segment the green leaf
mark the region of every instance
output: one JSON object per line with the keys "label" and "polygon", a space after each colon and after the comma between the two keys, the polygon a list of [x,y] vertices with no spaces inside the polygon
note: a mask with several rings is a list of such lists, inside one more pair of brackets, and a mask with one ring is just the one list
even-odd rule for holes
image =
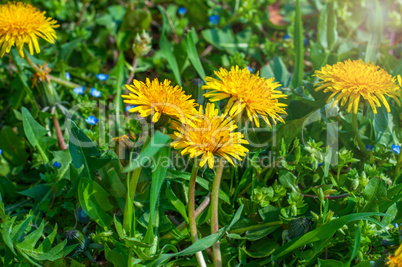
{"label": "green leaf", "polygon": [[162,34],[159,41],[159,45],[164,56],[165,56],[168,63],[172,70],[176,80],[180,87],[181,86],[182,86],[181,76],[177,61],[172,51],[173,47],[167,39],[165,35],[166,27],[168,27],[168,21],[165,12],[164,8],[158,4],[157,9],[161,12],[163,20],[163,23]]}
{"label": "green leaf", "polygon": [[179,69],[177,61],[172,51],[172,46],[167,39],[165,35],[162,35],[160,38],[159,45],[168,63],[172,70],[176,80],[179,86],[182,86],[180,70]]}
{"label": "green leaf", "polygon": [[25,107],[22,108],[23,122],[23,126],[25,134],[32,146],[38,150],[43,160],[44,164],[48,163],[49,160],[46,154],[46,150],[47,150],[49,146],[53,145],[56,141],[53,139],[45,136],[49,132],[45,128],[36,121]]}
{"label": "green leaf", "polygon": [[166,175],[167,170],[170,163],[170,152],[171,146],[163,146],[157,153],[153,158],[154,163],[152,167],[152,179],[150,195],[150,215],[148,228],[144,240],[145,242],[150,243],[154,240],[153,223],[155,215],[155,211],[157,208],[157,202],[159,198],[159,193]]}
{"label": "green leaf", "polygon": [[286,171],[282,171],[279,175],[279,182],[286,188],[288,188],[292,190],[293,192],[298,193],[298,191],[296,188],[296,177],[290,172]]}
{"label": "green leaf", "polygon": [[299,0],[296,0],[296,10],[294,30],[294,35],[295,57],[295,66],[293,75],[292,84],[293,88],[298,88],[296,87],[302,86],[304,67],[304,44],[303,29],[302,18],[300,8],[300,4]]}
{"label": "green leaf", "polygon": [[142,166],[143,166],[152,158],[170,141],[170,137],[169,136],[164,134],[159,131],[157,131],[152,137],[148,145],[144,147],[139,156],[135,159],[125,168],[123,172],[130,172]]}
{"label": "green leaf", "polygon": [[70,120],[71,128],[69,144],[69,148],[74,167],[78,169],[79,168],[84,165],[84,168],[81,173],[80,176],[88,177],[89,178],[93,177],[93,172],[98,169],[105,165],[110,159],[103,159],[99,158],[100,154],[94,143],[91,140],[82,130],[80,130],[74,122]]}
{"label": "green leaf", "polygon": [[318,259],[318,266],[321,267],[342,267],[345,265],[340,261],[334,260],[332,259],[326,260]]}
{"label": "green leaf", "polygon": [[310,243],[316,242],[325,239],[330,236],[331,236],[339,229],[344,225],[352,221],[366,219],[370,216],[389,216],[388,214],[372,212],[364,213],[350,214],[333,220],[319,227],[312,231],[307,233],[300,237],[291,241],[278,249],[272,256],[272,260],[276,260],[291,252],[300,247]]}
{"label": "green leaf", "polygon": [[[171,169],[167,171],[167,174],[166,179],[176,180],[177,179],[182,179],[188,181],[189,181],[191,177],[191,173],[173,170],[171,170]],[[197,176],[196,179],[196,183],[200,185],[203,188],[208,191],[210,190],[210,182],[207,180],[201,177]],[[230,204],[230,200],[228,195],[221,189],[220,188],[219,194],[219,198],[228,204]]]}
{"label": "green leaf", "polygon": [[375,4],[375,8],[374,11],[369,13],[369,18],[367,19],[368,25],[368,29],[370,34],[370,38],[366,49],[364,61],[366,62],[370,61],[375,63],[377,58],[378,53],[381,46],[381,41],[383,40],[382,36],[383,30],[383,17],[382,8],[378,0],[374,0]]}
{"label": "green leaf", "polygon": [[199,251],[202,251],[211,246],[221,239],[240,218],[244,205],[241,205],[234,215],[232,220],[229,224],[224,227],[220,229],[215,233],[201,239],[191,245],[185,249],[179,252],[171,254],[163,254],[156,260],[152,262],[149,266],[159,266],[166,262],[173,257],[187,256],[192,255]]}
{"label": "green leaf", "polygon": [[105,258],[115,266],[127,266],[127,254],[126,252],[121,250],[117,252],[115,247],[114,251],[113,249],[112,251],[107,244],[106,242],[104,245]]}
{"label": "green leaf", "polygon": [[64,43],[60,48],[60,54],[63,61],[67,61],[69,59],[71,54],[75,48],[75,47],[83,42],[84,38],[77,38],[67,43]]}
{"label": "green leaf", "polygon": [[381,180],[377,177],[372,177],[365,187],[364,190],[362,194],[365,200],[366,200],[366,204],[363,209],[363,211],[367,212],[372,211],[378,211],[379,209],[378,205],[379,199],[385,199],[387,192],[386,186],[384,181]]}
{"label": "green leaf", "polygon": [[68,172],[70,165],[70,164],[72,161],[71,155],[69,151],[67,150],[61,150],[59,151],[52,151],[52,152],[54,156],[53,163],[56,161],[62,164],[61,165],[61,166],[57,171],[59,179],[69,178]]}
{"label": "green leaf", "polygon": [[374,115],[373,116],[373,127],[375,138],[375,142],[383,145],[386,146],[390,145],[392,143],[398,143],[398,141],[394,139],[393,129],[394,125],[393,121],[393,117],[392,113],[388,113],[385,108],[386,107],[380,107],[377,109],[378,113]]}
{"label": "green leaf", "polygon": [[351,266],[350,265],[352,261],[357,255],[360,247],[361,237],[361,230],[360,225],[357,225],[357,227],[355,235],[355,239],[352,253],[351,258],[345,265],[345,267]]}
{"label": "green leaf", "polygon": [[275,56],[271,62],[263,67],[261,70],[261,77],[267,78],[268,79],[272,77],[275,77],[275,81],[279,82],[285,87],[289,86],[290,80],[290,74],[285,64],[281,58],[277,56]]}
{"label": "green leaf", "polygon": [[187,214],[186,207],[182,201],[178,198],[170,186],[168,186],[166,187],[165,196],[176,209],[185,220],[187,224],[188,223],[188,219]]}
{"label": "green leaf", "polygon": [[108,227],[113,223],[113,219],[111,215],[106,212],[114,208],[108,201],[109,194],[98,184],[96,182],[85,177],[81,177],[79,184],[78,191],[79,198],[80,204],[85,213],[98,223],[101,227]]}
{"label": "green leaf", "polygon": [[188,33],[185,38],[185,43],[189,59],[192,64],[196,70],[201,79],[204,80],[206,75],[198,54],[195,44],[194,40],[194,36],[197,36],[196,32],[194,28],[192,28]]}
{"label": "green leaf", "polygon": [[319,18],[318,27],[318,31],[317,35],[319,41],[322,46],[329,50],[331,50],[335,44],[337,40],[338,35],[337,30],[337,22],[336,13],[334,9],[334,3],[332,2],[328,2],[325,7],[321,10]]}
{"label": "green leaf", "polygon": [[14,223],[16,219],[16,217],[14,217],[11,219],[7,217],[6,217],[3,223],[2,237],[4,242],[12,252],[16,255],[13,242],[10,235],[11,235],[13,229],[12,228]]}
{"label": "green leaf", "polygon": [[124,53],[122,51],[119,55],[117,63],[115,67],[110,71],[110,75],[115,77],[117,79],[114,83],[114,91],[116,92],[116,96],[114,101],[115,107],[115,128],[116,132],[120,132],[120,115],[123,110],[124,112],[124,109],[123,100],[121,96],[122,94],[122,90],[124,90],[124,85],[125,81],[124,79],[126,70],[125,65]]}
{"label": "green leaf", "polygon": [[3,151],[2,156],[12,163],[12,164],[17,166],[25,163],[28,157],[28,155],[26,151],[25,142],[24,138],[19,137],[13,130],[10,126],[5,126],[1,129],[0,136],[0,146]]}

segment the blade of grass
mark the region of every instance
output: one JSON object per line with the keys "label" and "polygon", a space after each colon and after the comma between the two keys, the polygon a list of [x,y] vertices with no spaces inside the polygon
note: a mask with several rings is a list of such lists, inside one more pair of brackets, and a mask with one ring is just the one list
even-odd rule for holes
{"label": "blade of grass", "polygon": [[381,44],[383,29],[383,23],[382,10],[381,6],[377,0],[374,1],[375,5],[375,11],[372,15],[371,13],[370,16],[374,16],[368,20],[370,32],[371,32],[369,41],[367,45],[365,56],[364,61],[365,59],[365,62],[371,61],[369,62],[376,62],[377,55]]}
{"label": "blade of grass", "polygon": [[162,15],[163,21],[162,34],[160,38],[159,45],[161,50],[165,56],[168,63],[172,70],[176,80],[179,85],[182,86],[181,77],[180,71],[178,66],[177,61],[172,51],[172,46],[168,40],[165,35],[166,28],[168,24],[164,8],[161,6],[156,7],[158,8]]}
{"label": "blade of grass", "polygon": [[193,27],[186,36],[185,39],[185,43],[189,59],[193,66],[196,70],[202,80],[205,80],[205,76],[206,76],[205,72],[200,60],[195,44],[194,40],[194,36],[196,36],[196,33]]}
{"label": "blade of grass", "polygon": [[302,16],[301,18],[300,4],[299,0],[297,0],[296,3],[296,13],[295,17],[294,36],[295,58],[295,66],[293,75],[292,84],[293,88],[298,88],[296,87],[302,86],[303,77],[304,61],[304,48],[303,33]]}

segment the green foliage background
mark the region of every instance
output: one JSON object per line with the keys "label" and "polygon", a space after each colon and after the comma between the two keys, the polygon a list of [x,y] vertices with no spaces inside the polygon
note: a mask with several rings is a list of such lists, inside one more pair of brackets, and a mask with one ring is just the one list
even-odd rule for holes
{"label": "green foliage background", "polygon": [[[56,45],[41,42],[41,53],[29,57],[36,65],[47,63],[55,77],[64,79],[69,72],[72,82],[86,87],[85,95],[78,95],[69,87],[54,83],[32,87],[33,71],[14,49],[0,60],[0,209],[1,223],[0,260],[4,266],[88,266],[98,264],[110,266],[196,266],[195,252],[202,250],[208,263],[212,265],[208,248],[220,239],[224,265],[232,266],[382,266],[400,243],[402,180],[400,172],[402,157],[394,148],[401,145],[402,109],[393,102],[389,114],[382,106],[374,116],[368,105],[363,105],[358,114],[358,130],[353,132],[351,115],[342,110],[336,113],[325,105],[328,95],[314,91],[315,71],[326,65],[349,59],[360,59],[374,62],[395,76],[402,73],[402,33],[400,1],[373,1],[320,0],[290,1],[247,0],[141,1],[82,0],[40,1],[28,1],[59,22]],[[148,78],[169,79],[180,85],[201,104],[205,103],[201,89],[204,79],[220,67],[228,68],[235,65],[247,66],[265,78],[273,77],[282,84],[281,90],[288,95],[286,124],[271,129],[265,124],[259,132],[245,126],[251,140],[260,147],[253,147],[242,165],[224,169],[220,195],[219,218],[221,229],[211,236],[209,229],[209,207],[205,208],[196,219],[201,240],[191,245],[187,227],[178,224],[188,221],[186,207],[191,167],[173,161],[166,165],[156,163],[177,152],[155,144],[169,144],[169,136],[158,131],[153,136],[141,137],[146,130],[133,114],[127,121],[125,107],[120,96],[125,90],[124,85],[132,72],[139,81]],[[197,172],[196,205],[208,199],[214,175],[213,170],[204,169]],[[146,32],[152,40],[140,56],[133,51],[136,35]],[[59,120],[68,149],[60,150],[53,116]],[[132,136],[129,146],[119,146],[114,138],[124,134]],[[136,152],[142,164],[130,164],[130,152]],[[91,115],[101,119],[93,127],[84,121]],[[368,150],[363,152],[357,146],[356,135],[360,136]],[[95,88],[103,94],[98,99],[90,95],[90,88]],[[100,73],[110,74],[106,81],[99,81],[95,76]],[[219,15],[221,20],[215,25],[209,20],[210,15]],[[328,148],[332,138],[337,138],[338,149]],[[186,14],[178,14],[179,7],[186,7]],[[269,161],[270,166],[257,160],[262,157]],[[280,16],[281,25],[275,23],[275,15]],[[70,109],[80,105],[78,112],[71,113]],[[49,92],[55,92],[56,98],[49,98]],[[141,161],[152,157],[152,162]]]}

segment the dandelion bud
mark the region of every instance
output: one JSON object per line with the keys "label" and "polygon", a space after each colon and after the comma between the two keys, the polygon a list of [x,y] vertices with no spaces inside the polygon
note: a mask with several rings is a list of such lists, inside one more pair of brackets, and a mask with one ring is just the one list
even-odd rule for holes
{"label": "dandelion bud", "polygon": [[134,41],[133,47],[133,52],[135,53],[136,57],[141,57],[147,55],[150,51],[152,47],[151,44],[152,39],[147,32],[143,31],[142,34],[137,34]]}

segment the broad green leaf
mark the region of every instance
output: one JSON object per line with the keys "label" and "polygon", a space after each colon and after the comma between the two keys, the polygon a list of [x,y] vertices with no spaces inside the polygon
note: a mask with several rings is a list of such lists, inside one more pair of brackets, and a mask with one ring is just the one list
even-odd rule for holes
{"label": "broad green leaf", "polygon": [[377,109],[378,113],[374,115],[373,116],[373,127],[375,138],[375,142],[386,146],[390,145],[392,143],[397,143],[397,140],[394,140],[395,138],[393,134],[393,129],[394,125],[393,121],[393,117],[392,113],[388,113],[385,108],[386,107],[380,107]]}
{"label": "broad green leaf", "polygon": [[271,62],[263,67],[261,70],[261,77],[267,78],[268,79],[272,77],[275,77],[275,81],[277,81],[281,83],[283,87],[288,87],[290,82],[290,74],[285,64],[281,58],[277,56],[275,56]]}
{"label": "broad green leaf", "polygon": [[378,0],[374,0],[375,5],[375,9],[371,12],[370,12],[368,20],[367,19],[368,25],[368,29],[370,34],[370,38],[366,49],[364,61],[367,62],[376,62],[377,56],[381,45],[383,30],[383,17],[382,8]]}
{"label": "broad green leaf", "polygon": [[374,211],[378,211],[379,209],[378,205],[379,199],[385,199],[387,192],[385,182],[381,180],[377,177],[372,177],[365,187],[362,195],[366,201],[366,205],[365,205],[363,210],[366,212]]}
{"label": "broad green leaf", "polygon": [[345,265],[340,261],[334,260],[332,259],[326,260],[318,259],[318,266],[321,267],[342,267]]}
{"label": "broad green leaf", "polygon": [[159,131],[157,131],[152,137],[148,145],[145,146],[137,158],[133,159],[130,163],[124,170],[125,173],[130,172],[142,166],[143,166],[155,155],[169,142],[170,138],[169,136],[164,134]]}
{"label": "broad green leaf", "polygon": [[126,71],[125,64],[124,54],[122,51],[119,55],[117,63],[115,67],[111,70],[110,75],[115,77],[117,79],[114,83],[114,89],[116,93],[116,96],[114,100],[115,108],[115,128],[116,132],[120,132],[120,120],[121,122],[120,116],[121,112],[125,110],[124,109],[123,100],[121,96],[124,89],[124,87],[125,79],[124,79]]}
{"label": "broad green leaf", "polygon": [[10,235],[11,239],[15,242],[18,243],[23,241],[25,231],[29,225],[32,219],[32,216],[29,216],[23,221],[18,224],[14,227],[12,232]]}
{"label": "broad green leaf", "polygon": [[179,86],[182,86],[180,70],[179,69],[177,61],[172,51],[172,46],[167,39],[165,35],[162,35],[160,38],[159,45],[162,51],[165,56],[168,63],[173,72],[175,79]]}
{"label": "broad green leaf", "polygon": [[298,193],[298,191],[296,188],[296,183],[295,185],[296,179],[296,178],[291,172],[287,171],[282,171],[279,175],[279,182],[286,188],[288,188],[292,190],[293,192]]}
{"label": "broad green leaf", "polygon": [[1,130],[0,135],[0,146],[2,150],[2,156],[12,163],[12,164],[17,166],[25,163],[28,157],[28,153],[26,152],[25,141],[24,139],[20,137],[14,132],[12,128],[8,126],[4,126]]}
{"label": "broad green leaf", "polygon": [[361,229],[359,225],[357,225],[357,227],[355,235],[355,239],[352,253],[351,258],[345,265],[345,267],[349,267],[353,260],[357,255],[359,251],[360,244],[361,238]]}
{"label": "broad green leaf", "polygon": [[53,163],[56,161],[60,163],[62,165],[61,166],[57,171],[58,178],[61,179],[67,178],[69,177],[68,172],[70,165],[70,164],[72,161],[71,155],[69,151],[67,150],[61,150],[59,151],[54,151],[52,152],[54,156]]}
{"label": "broad green leaf", "polygon": [[153,223],[155,216],[155,211],[156,211],[159,198],[159,193],[166,175],[167,170],[170,163],[170,152],[171,146],[163,146],[157,153],[153,158],[152,174],[152,178],[150,196],[150,216],[148,228],[144,240],[145,242],[150,243],[155,239],[153,231]]}
{"label": "broad green leaf", "polygon": [[49,162],[48,156],[47,158],[46,152],[49,146],[53,145],[56,141],[53,139],[45,136],[49,132],[45,128],[36,121],[25,107],[22,108],[23,122],[23,126],[25,134],[32,146],[38,150],[43,160],[44,164]]}
{"label": "broad green leaf", "polygon": [[111,263],[115,266],[127,266],[127,253],[124,251],[119,251],[111,250],[107,244],[106,242],[104,245],[105,258]]}
{"label": "broad green leaf", "polygon": [[12,252],[16,255],[13,242],[11,238],[12,231],[13,229],[13,225],[17,217],[9,218],[7,216],[3,223],[2,236],[4,242]]}
{"label": "broad green leaf", "polygon": [[79,184],[78,191],[79,198],[80,204],[85,213],[87,214],[101,226],[106,227],[110,226],[113,222],[113,217],[106,212],[114,208],[108,201],[109,194],[98,184],[96,182],[85,177],[81,177]]}
{"label": "broad green leaf", "polygon": [[337,40],[338,35],[337,32],[337,22],[336,13],[334,9],[334,3],[332,2],[328,2],[325,7],[321,10],[319,18],[318,27],[318,31],[317,35],[319,41],[322,46],[329,50],[331,50],[335,44]]}
{"label": "broad green leaf", "polygon": [[93,172],[98,169],[105,165],[110,159],[103,159],[99,158],[100,154],[94,143],[91,140],[82,130],[80,130],[74,122],[70,120],[71,128],[69,144],[69,148],[72,160],[75,168],[79,168],[84,165],[84,167],[80,175],[81,176],[90,178],[93,177]]}
{"label": "broad green leaf", "polygon": [[170,202],[176,209],[185,220],[187,224],[188,222],[188,220],[186,207],[182,201],[178,198],[170,186],[167,186],[166,188],[165,195],[166,197]]}
{"label": "broad green leaf", "polygon": [[352,221],[361,220],[367,219],[370,216],[390,216],[383,213],[369,212],[368,213],[364,213],[350,214],[333,220],[319,227],[312,231],[307,233],[300,237],[291,241],[278,249],[272,256],[272,260],[276,260],[282,257],[300,247],[310,243],[322,240],[334,234],[336,230],[340,228],[344,225]]}
{"label": "broad green leaf", "polygon": [[156,260],[152,262],[149,266],[159,266],[166,262],[173,257],[187,256],[192,255],[199,251],[202,251],[211,246],[221,239],[240,218],[244,205],[241,205],[234,215],[232,220],[229,224],[224,227],[220,229],[215,233],[201,239],[191,245],[185,249],[179,252],[171,254],[163,254]]}
{"label": "broad green leaf", "polygon": [[195,43],[193,37],[197,35],[194,28],[193,27],[186,36],[185,39],[185,43],[189,59],[192,64],[196,70],[202,80],[205,80],[205,76],[206,76],[205,72],[199,57]]}
{"label": "broad green leaf", "polygon": [[296,10],[294,30],[294,35],[295,57],[295,65],[292,82],[292,87],[295,88],[302,86],[304,67],[304,42],[303,29],[302,18],[300,8],[300,1],[296,0]]}
{"label": "broad green leaf", "polygon": [[40,238],[41,238],[43,230],[44,230],[44,221],[43,219],[39,227],[28,235],[29,236],[25,237],[24,241],[18,245],[20,248],[28,250],[33,250]]}

